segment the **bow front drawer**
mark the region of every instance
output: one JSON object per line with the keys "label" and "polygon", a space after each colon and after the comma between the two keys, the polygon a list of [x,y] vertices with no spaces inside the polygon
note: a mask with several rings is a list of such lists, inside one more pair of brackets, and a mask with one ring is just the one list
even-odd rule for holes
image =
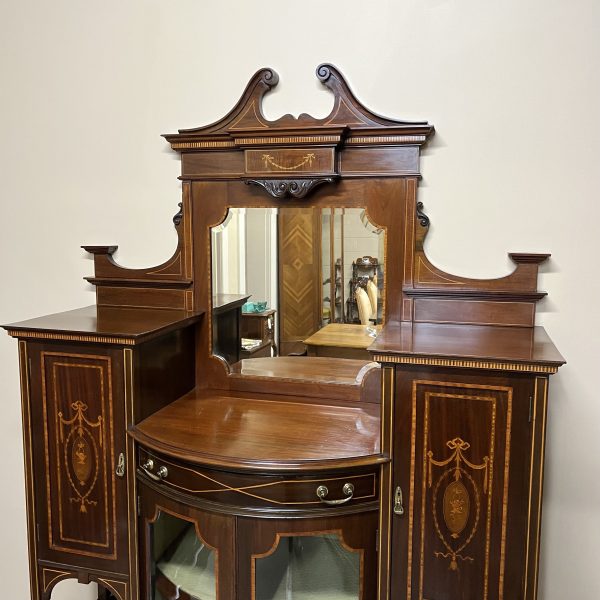
{"label": "bow front drawer", "polygon": [[378,467],[372,467],[325,474],[321,473],[296,475],[291,474],[273,475],[221,471],[187,463],[140,448],[138,454],[138,474],[142,479],[149,480],[173,493],[217,504],[243,508],[269,508],[283,510],[335,509],[337,507],[371,503],[378,500]]}

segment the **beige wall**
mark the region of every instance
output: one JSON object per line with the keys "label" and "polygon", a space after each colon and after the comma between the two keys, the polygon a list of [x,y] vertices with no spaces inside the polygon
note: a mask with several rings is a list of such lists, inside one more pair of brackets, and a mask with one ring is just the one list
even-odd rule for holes
{"label": "beige wall", "polygon": [[[506,251],[552,251],[553,259],[542,268],[541,287],[550,293],[538,316],[570,363],[552,379],[540,594],[542,600],[599,599],[600,496],[599,459],[600,407],[597,390],[600,284],[596,275],[600,210],[600,82],[599,0],[460,0],[316,1],[105,0],[101,2],[4,0],[0,4],[0,131],[2,135],[0,191],[1,255],[0,321],[7,322],[93,303],[93,293],[81,278],[92,273],[92,264],[78,245],[120,243],[119,261],[130,266],[154,265],[169,256],[176,243],[171,221],[179,199],[178,160],[158,134],[212,122],[232,107],[252,73],[262,66],[273,66],[281,75],[280,87],[264,104],[269,117],[304,112],[323,117],[332,103],[313,75],[316,64],[328,60],[340,67],[365,105],[382,114],[407,119],[428,119],[439,130],[423,158],[420,196],[433,222],[426,247],[433,262],[448,271],[475,276],[501,276],[510,270]],[[2,465],[0,576],[3,598],[24,599],[28,592],[16,342],[0,335],[0,437]],[[89,593],[64,585],[54,598],[82,600]]]}

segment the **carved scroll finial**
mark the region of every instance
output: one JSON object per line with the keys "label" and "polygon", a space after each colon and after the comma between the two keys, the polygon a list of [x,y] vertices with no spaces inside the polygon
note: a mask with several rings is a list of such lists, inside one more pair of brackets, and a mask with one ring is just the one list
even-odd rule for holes
{"label": "carved scroll finial", "polygon": [[428,216],[423,212],[423,203],[419,201],[416,205],[417,218],[418,218],[420,223],[422,227],[424,227],[428,228],[430,224],[430,220]]}
{"label": "carved scroll finial", "polygon": [[316,72],[317,76],[321,82],[325,83],[331,75],[332,71],[331,72],[332,65],[326,63],[322,63],[317,67]]}
{"label": "carved scroll finial", "polygon": [[[385,136],[372,136],[370,130],[366,136],[356,137],[354,143],[377,143],[385,139],[385,143],[425,143],[427,137],[433,133],[433,127],[424,121],[413,122],[382,117],[365,107],[353,93],[341,72],[335,66],[324,62],[317,67],[316,74],[321,83],[333,93],[334,101],[331,113],[320,120],[304,113],[296,117],[288,113],[273,121],[266,118],[262,108],[264,96],[279,83],[279,75],[271,68],[260,68],[250,80],[238,102],[223,118],[209,125],[193,128],[179,129],[178,134],[168,134],[164,136],[174,150],[186,152],[200,150],[218,150],[229,148],[244,148],[250,138],[252,145],[271,146],[273,138],[306,137],[305,132],[300,132],[300,128],[329,127],[329,135],[342,135],[332,131],[340,127],[347,133],[353,130],[364,130],[394,128]],[[257,132],[270,132],[263,140]],[[291,135],[289,128],[296,130],[298,135]],[[312,131],[309,135],[323,138]]]}
{"label": "carved scroll finial", "polygon": [[279,77],[277,73],[273,69],[269,68],[263,68],[256,73],[255,77],[260,75],[260,79],[269,89],[276,86],[279,81]]}
{"label": "carved scroll finial", "polygon": [[327,124],[338,124],[358,127],[407,126],[426,127],[425,135],[429,135],[434,129],[424,121],[414,122],[385,118],[375,113],[364,106],[353,93],[341,72],[334,66],[328,63],[321,63],[315,71],[318,78],[335,96],[334,108],[330,116],[325,119]]}
{"label": "carved scroll finial", "polygon": [[317,77],[325,86],[331,90],[336,97],[344,97],[351,104],[355,104],[362,109],[367,111],[355,97],[344,77],[340,71],[333,65],[328,63],[322,63],[317,67],[316,72]]}
{"label": "carved scroll finial", "polygon": [[279,78],[278,74],[272,68],[262,68],[255,73],[247,85],[241,97],[231,111],[222,119],[210,125],[188,129],[179,129],[179,135],[164,135],[167,140],[172,143],[182,135],[199,134],[205,135],[216,134],[222,134],[229,130],[233,131],[246,128],[268,128],[268,123],[262,112],[262,97],[278,84]]}

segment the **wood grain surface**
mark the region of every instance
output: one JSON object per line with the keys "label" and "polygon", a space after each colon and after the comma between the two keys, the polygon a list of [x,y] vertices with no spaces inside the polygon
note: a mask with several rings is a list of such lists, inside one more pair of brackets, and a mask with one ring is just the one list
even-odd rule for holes
{"label": "wood grain surface", "polygon": [[378,368],[377,363],[367,361],[298,356],[300,357],[269,357],[241,361],[232,367],[232,372],[240,375],[258,377],[265,377],[303,381],[320,382],[324,383],[357,386],[361,385],[365,376],[370,370]]}
{"label": "wood grain surface", "polygon": [[82,308],[49,315],[3,326],[12,336],[25,338],[38,336],[43,333],[45,339],[60,339],[64,335],[94,337],[93,341],[102,343],[103,338],[121,338],[130,340],[130,343],[138,343],[197,322],[202,318],[202,312],[192,312],[188,311],[97,306],[90,306]]}
{"label": "wood grain surface", "polygon": [[[333,323],[327,325],[303,341],[308,346],[321,346],[366,349],[374,342],[375,338],[368,334],[365,325],[338,323]],[[380,325],[376,329],[381,330]]]}
{"label": "wood grain surface", "polygon": [[560,366],[565,361],[542,327],[507,328],[502,326],[460,325],[420,323],[387,324],[368,350],[374,354],[382,354],[431,357],[450,357],[460,359],[480,359],[519,362]]}
{"label": "wood grain surface", "polygon": [[194,390],[141,422],[130,431],[134,438],[146,446],[170,456],[205,465],[230,468],[283,471],[328,469],[373,464],[386,460],[381,456],[379,439],[380,421],[378,411],[367,405],[347,407],[303,403],[300,397],[298,402],[281,401],[274,397],[259,396],[247,398],[216,391],[200,391]]}

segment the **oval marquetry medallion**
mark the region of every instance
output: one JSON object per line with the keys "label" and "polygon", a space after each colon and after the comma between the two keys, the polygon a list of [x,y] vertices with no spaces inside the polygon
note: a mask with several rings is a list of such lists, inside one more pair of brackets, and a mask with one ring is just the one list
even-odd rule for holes
{"label": "oval marquetry medallion", "polygon": [[464,529],[468,521],[470,510],[470,506],[469,493],[460,479],[450,483],[445,490],[443,498],[443,512],[444,520],[453,538],[458,538],[460,534]]}
{"label": "oval marquetry medallion", "polygon": [[432,509],[434,526],[438,537],[448,552],[434,551],[435,556],[450,559],[450,570],[458,570],[458,560],[473,562],[473,557],[461,554],[471,543],[478,530],[481,509],[480,492],[476,483],[472,476],[461,467],[453,467],[446,470],[435,483],[432,498]]}
{"label": "oval marquetry medallion", "polygon": [[92,468],[92,450],[89,443],[82,434],[74,438],[71,450],[71,463],[78,482],[80,486],[84,486],[91,474]]}
{"label": "oval marquetry medallion", "polygon": [[94,488],[99,475],[99,458],[97,445],[94,438],[86,427],[75,427],[69,434],[64,443],[64,454],[66,471],[69,482],[77,497],[76,501],[81,504],[81,512],[86,512],[85,507],[88,497]]}

